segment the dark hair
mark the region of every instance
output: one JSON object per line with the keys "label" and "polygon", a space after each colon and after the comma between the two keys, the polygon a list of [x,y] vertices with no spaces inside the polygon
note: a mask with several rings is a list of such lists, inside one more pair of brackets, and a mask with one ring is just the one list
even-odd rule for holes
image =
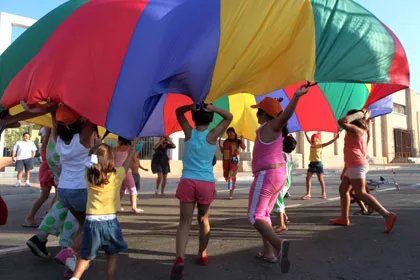
{"label": "dark hair", "polygon": [[[369,127],[365,119],[359,119],[352,122],[350,123],[362,129],[367,130],[368,130]],[[361,110],[352,109],[354,110],[349,110],[346,115],[346,116],[354,114],[358,112],[364,112]]]}
{"label": "dark hair", "polygon": [[24,132],[22,136],[24,137],[26,135],[30,136],[29,132]]}
{"label": "dark hair", "polygon": [[87,169],[86,175],[88,182],[96,186],[101,186],[109,183],[109,173],[117,172],[114,166],[114,154],[112,148],[108,145],[103,143],[94,147],[90,150],[89,155],[96,155],[98,159],[98,163],[93,165]]}
{"label": "dark hair", "polygon": [[118,143],[119,141],[120,145],[126,145],[131,146],[131,141],[127,139],[120,136],[118,138]]}
{"label": "dark hair", "polygon": [[293,136],[289,134],[289,135],[286,136],[283,141],[283,151],[286,153],[290,153],[294,151],[296,147],[297,143],[297,142]]}
{"label": "dark hair", "polygon": [[65,124],[59,122],[57,125],[57,134],[62,140],[66,142],[71,141],[74,135],[79,133],[81,132],[83,123],[81,121],[77,121],[69,125],[65,125]]}
{"label": "dark hair", "polygon": [[213,120],[214,116],[214,112],[208,112],[203,109],[208,105],[204,103],[203,102],[203,106],[197,111],[192,111],[192,118],[195,124],[195,126],[205,125],[209,125]]}
{"label": "dark hair", "polygon": [[235,136],[235,138],[233,139],[237,140],[237,135],[235,129],[233,127],[229,127],[226,132],[226,133],[231,132],[233,132]]}

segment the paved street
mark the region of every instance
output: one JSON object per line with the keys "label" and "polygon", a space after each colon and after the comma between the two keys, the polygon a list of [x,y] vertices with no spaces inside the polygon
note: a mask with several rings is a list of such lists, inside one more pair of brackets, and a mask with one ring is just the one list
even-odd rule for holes
{"label": "paved street", "polygon": [[[383,234],[385,225],[383,219],[376,214],[366,217],[352,217],[352,225],[346,228],[329,225],[329,219],[339,214],[339,203],[337,199],[338,171],[328,171],[326,175],[328,201],[320,199],[320,187],[314,176],[312,200],[304,202],[298,198],[304,194],[304,172],[299,172],[293,177],[292,198],[286,200],[290,220],[289,231],[281,235],[291,240],[291,253],[292,267],[288,275],[281,274],[278,266],[259,261],[252,256],[260,250],[261,241],[258,235],[248,223],[246,216],[247,198],[250,181],[240,181],[234,200],[230,201],[226,199],[227,194],[224,183],[217,183],[218,193],[211,212],[212,235],[209,248],[210,261],[208,266],[202,267],[195,264],[195,255],[198,247],[197,232],[197,225],[194,220],[187,251],[188,255],[186,260],[185,279],[348,279],[420,279],[420,250],[418,218],[420,214],[420,169],[406,168],[397,170],[397,180],[401,187],[401,191],[397,192],[392,185],[383,185],[375,194],[384,206],[398,214],[398,220],[394,229],[390,234]],[[174,257],[175,245],[174,241],[178,215],[178,203],[174,196],[177,180],[171,180],[165,197],[157,197],[153,195],[153,180],[147,179],[143,184],[139,205],[145,210],[145,214],[138,216],[125,212],[119,216],[125,239],[129,245],[129,253],[120,255],[118,266],[117,279],[168,279]],[[62,279],[63,268],[52,261],[42,261],[34,257],[25,246],[25,241],[37,230],[33,229],[25,229],[20,226],[32,203],[38,194],[36,190],[20,190],[14,193],[9,191],[4,198],[9,206],[9,224],[0,228],[0,275],[2,280],[17,279],[22,280],[38,278],[47,279]],[[104,268],[104,256],[100,255],[83,279],[101,279]],[[378,170],[370,173],[369,178],[378,179],[380,175],[388,177],[392,175],[390,170]],[[50,238],[50,250],[52,254],[58,252],[57,238]],[[356,206],[352,206],[352,212],[357,210]],[[127,197],[123,205],[128,206]],[[45,207],[39,214],[45,213]]]}

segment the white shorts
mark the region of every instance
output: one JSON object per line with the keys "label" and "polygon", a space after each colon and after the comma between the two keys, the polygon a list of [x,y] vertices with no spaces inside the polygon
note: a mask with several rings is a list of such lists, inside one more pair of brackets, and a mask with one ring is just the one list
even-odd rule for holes
{"label": "white shorts", "polygon": [[369,166],[367,164],[366,166],[348,167],[345,172],[344,175],[344,176],[349,178],[350,179],[366,179],[366,175],[369,170]]}

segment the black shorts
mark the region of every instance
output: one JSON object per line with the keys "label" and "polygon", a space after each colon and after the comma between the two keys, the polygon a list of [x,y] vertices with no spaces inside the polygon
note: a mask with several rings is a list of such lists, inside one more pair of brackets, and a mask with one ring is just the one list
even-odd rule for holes
{"label": "black shorts", "polygon": [[19,171],[23,171],[24,168],[25,170],[25,172],[33,169],[33,158],[28,158],[30,159],[18,160],[17,159],[15,166],[15,170],[19,172]]}

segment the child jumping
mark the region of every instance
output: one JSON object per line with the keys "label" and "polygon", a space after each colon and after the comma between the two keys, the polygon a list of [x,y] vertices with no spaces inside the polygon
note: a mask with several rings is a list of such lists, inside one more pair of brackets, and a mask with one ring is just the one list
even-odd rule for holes
{"label": "child jumping", "polygon": [[122,231],[116,215],[120,208],[120,201],[119,197],[121,184],[126,177],[128,169],[131,167],[132,161],[139,138],[135,138],[132,142],[127,156],[122,166],[115,168],[113,149],[106,144],[101,144],[92,148],[90,152],[91,160],[91,167],[87,168],[86,174],[86,178],[88,186],[88,197],[86,209],[86,220],[83,229],[83,234],[82,243],[80,251],[80,258],[77,263],[73,276],[70,280],[79,280],[91,261],[96,258],[99,249],[103,249],[107,255],[107,259],[105,275],[105,279],[110,280],[114,279],[116,270],[117,260],[117,254],[120,252],[126,252],[128,248],[127,244],[123,239]]}
{"label": "child jumping", "polygon": [[233,193],[235,189],[236,183],[236,178],[240,155],[240,149],[245,150],[246,147],[242,137],[239,139],[233,127],[228,127],[227,132],[228,138],[222,143],[220,139],[218,140],[220,150],[223,156],[223,169],[224,177],[228,184],[229,195],[228,199],[231,200],[233,199]]}
{"label": "child jumping", "polygon": [[287,176],[286,164],[282,155],[284,138],[288,135],[287,122],[290,119],[294,112],[300,97],[307,93],[309,88],[307,85],[297,90],[284,111],[283,111],[279,100],[269,97],[265,98],[259,103],[251,107],[258,108],[257,115],[258,123],[262,125],[257,129],[253,155],[252,168],[254,176],[254,180],[250,189],[248,205],[248,218],[250,222],[260,234],[263,240],[264,251],[257,254],[256,258],[272,263],[280,261],[282,273],[287,273],[290,268],[290,262],[288,258],[289,242],[286,240],[282,241],[272,227],[270,215],[279,194],[286,182]]}
{"label": "child jumping", "polygon": [[311,199],[311,182],[312,174],[316,173],[319,181],[321,185],[322,195],[322,199],[327,199],[325,183],[323,176],[324,171],[322,161],[322,149],[336,141],[339,137],[339,134],[336,134],[334,138],[330,141],[326,143],[321,143],[321,139],[320,134],[313,134],[310,139],[305,131],[306,140],[311,144],[310,150],[310,154],[309,158],[310,162],[308,166],[307,174],[306,179],[306,194],[301,199],[307,200]]}
{"label": "child jumping", "polygon": [[[224,132],[232,120],[233,116],[228,112],[212,105],[203,103],[199,107],[195,104],[179,107],[176,111],[177,119],[185,135],[184,155],[182,160],[183,164],[182,176],[176,192],[176,196],[180,201],[180,218],[176,236],[176,261],[172,267],[171,276],[172,280],[182,279],[184,266],[184,258],[187,242],[195,205],[197,203],[198,213],[197,218],[199,225],[199,236],[198,263],[205,266],[208,262],[207,247],[210,236],[209,211],[210,205],[214,199],[215,191],[215,180],[213,172],[213,160],[216,149],[217,138]],[[209,124],[213,121],[214,113],[218,113],[223,119],[217,126],[210,131],[208,129]],[[192,118],[196,128],[191,127],[185,116],[188,111],[192,111]]]}
{"label": "child jumping", "polygon": [[[131,168],[136,161],[139,161],[134,153],[131,158],[131,162],[130,169],[128,169],[127,174],[122,184],[120,192],[120,199],[122,200],[125,193],[126,189],[128,189],[130,193],[130,197],[132,212],[138,214],[145,212],[142,208],[137,208],[137,194],[136,183],[135,183]],[[128,157],[128,155],[132,149],[135,149],[135,147],[131,147],[131,141],[128,140],[122,137],[118,137],[118,142],[119,146],[115,148],[114,152],[115,160],[115,167],[121,167],[125,161]],[[121,208],[120,210],[122,211],[125,209]],[[145,171],[147,169],[141,168]]]}
{"label": "child jumping", "polygon": [[290,154],[295,148],[297,143],[292,135],[287,135],[284,140],[283,151],[283,156],[286,163],[287,171],[287,176],[286,183],[284,187],[280,192],[275,205],[273,212],[277,213],[278,219],[278,226],[274,228],[276,233],[289,230],[286,225],[288,221],[287,215],[286,215],[284,199],[289,190],[291,186],[292,180],[292,172],[293,162]]}
{"label": "child jumping", "polygon": [[345,117],[341,118],[338,122],[340,126],[346,130],[346,134],[344,140],[344,159],[345,167],[343,171],[341,184],[339,188],[340,194],[340,199],[341,214],[339,218],[330,220],[332,224],[344,226],[350,225],[349,215],[350,201],[350,192],[353,188],[357,198],[370,206],[384,218],[386,223],[385,232],[388,233],[392,230],[397,217],[395,213],[390,212],[386,209],[370,194],[366,190],[366,177],[369,167],[368,161],[366,157],[367,153],[368,133],[369,124],[363,111],[357,110],[350,110]]}

